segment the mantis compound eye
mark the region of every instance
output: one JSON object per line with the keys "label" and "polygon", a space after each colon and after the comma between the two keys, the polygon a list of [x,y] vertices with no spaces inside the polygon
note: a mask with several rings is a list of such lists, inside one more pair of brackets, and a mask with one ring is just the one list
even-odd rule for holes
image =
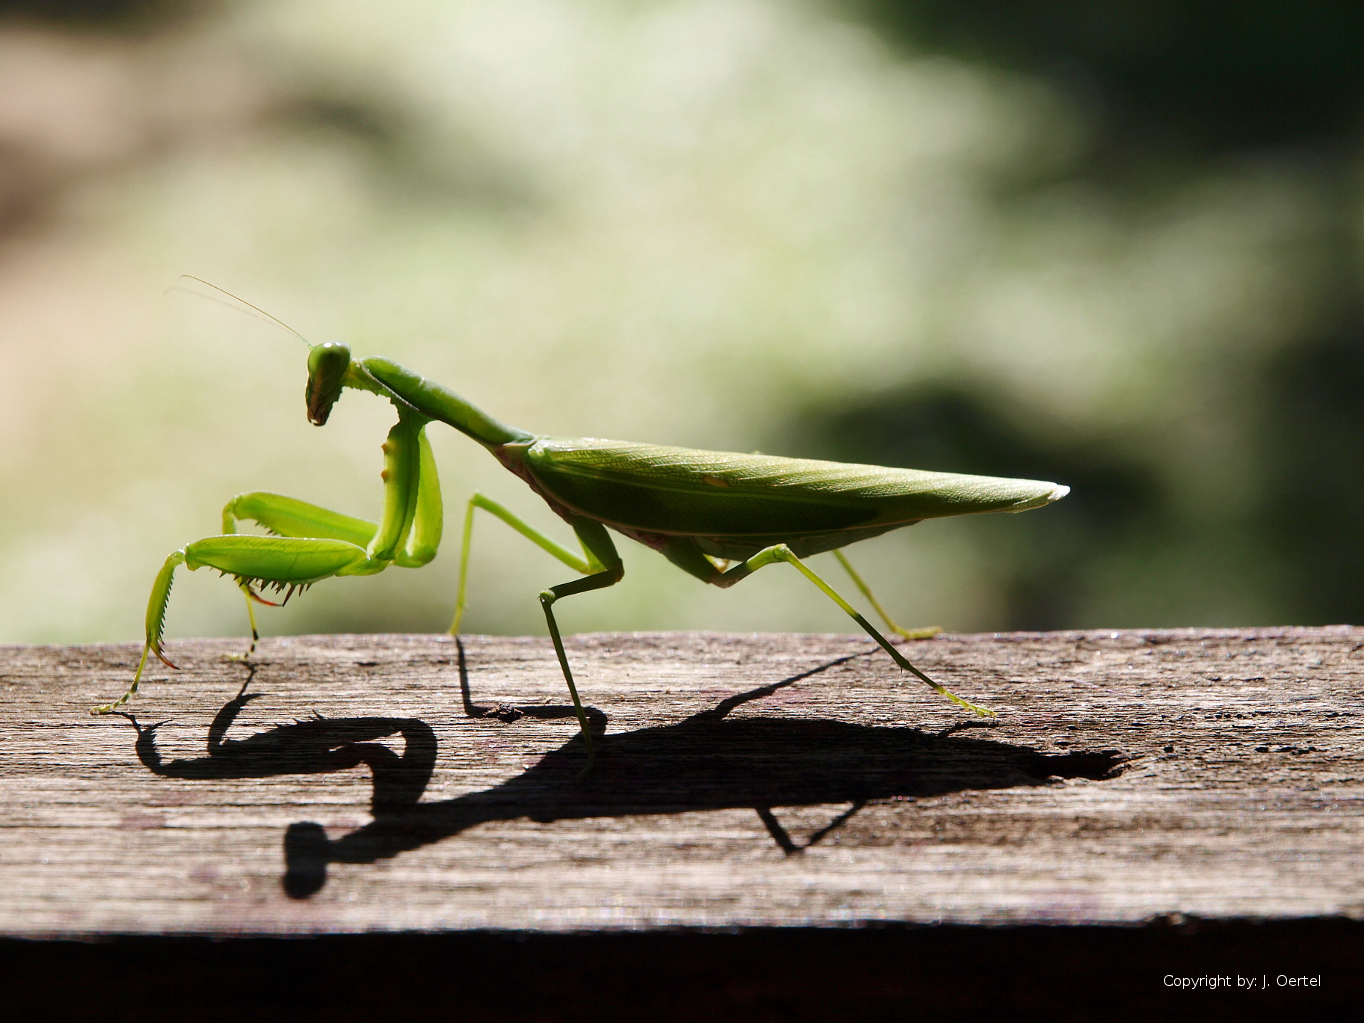
{"label": "mantis compound eye", "polygon": [[325,425],[333,405],[340,396],[351,357],[348,346],[337,342],[327,342],[313,348],[308,359],[309,376],[306,390],[307,412],[309,421],[318,426]]}

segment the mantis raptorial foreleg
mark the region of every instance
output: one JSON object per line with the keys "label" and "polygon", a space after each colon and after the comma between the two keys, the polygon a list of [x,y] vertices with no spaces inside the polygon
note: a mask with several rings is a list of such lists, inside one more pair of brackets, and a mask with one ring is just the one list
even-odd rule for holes
{"label": "mantis raptorial foreleg", "polygon": [[859,590],[872,606],[890,630],[903,638],[912,640],[927,639],[940,633],[944,630],[939,625],[910,630],[905,629],[897,624],[888,614],[867,585],[853,567],[841,550],[836,550],[832,552],[852,579]]}
{"label": "mantis raptorial foreleg", "polygon": [[[253,521],[272,533],[282,537],[330,539],[346,541],[362,548],[367,547],[379,529],[378,523],[350,516],[287,496],[264,492],[254,492],[236,496],[224,506],[222,517],[224,535],[237,534],[239,520]],[[254,652],[259,636],[254,607],[256,601],[270,604],[246,583],[240,583],[245,596],[252,637],[247,657]]]}
{"label": "mantis raptorial foreleg", "polygon": [[467,571],[475,509],[481,508],[495,515],[519,533],[568,566],[584,574],[583,578],[548,588],[539,595],[551,637],[579,722],[588,759],[579,777],[585,777],[591,770],[595,755],[587,719],[574,681],[551,605],[560,598],[613,585],[623,577],[624,571],[618,552],[604,526],[589,519],[574,519],[571,523],[586,557],[580,558],[522,520],[503,506],[479,493],[475,493],[469,500],[464,524],[457,606],[450,633],[457,634],[466,606]]}
{"label": "mantis raptorial foreleg", "polygon": [[[106,713],[125,703],[136,693],[150,654],[169,664],[162,651],[165,615],[176,568],[183,565],[192,571],[204,565],[236,578],[247,597],[255,645],[256,627],[251,599],[268,603],[258,591],[266,586],[289,595],[327,577],[375,574],[394,564],[410,568],[425,565],[436,555],[444,520],[434,458],[423,430],[426,420],[402,410],[385,444],[385,504],[382,522],[375,524],[285,496],[259,492],[239,496],[223,508],[223,534],[192,542],[168,557],[153,586],[146,615],[146,645],[132,684],[120,700],[91,709],[95,713]],[[240,519],[253,520],[277,535],[269,536],[237,534],[236,529]]]}
{"label": "mantis raptorial foreleg", "polygon": [[724,574],[724,578],[736,581],[763,567],[780,562],[791,564],[857,622],[892,658],[900,667],[914,675],[937,692],[963,707],[985,717],[995,717],[994,712],[971,703],[955,695],[914,666],[869,622],[824,580],[814,572],[783,543],[766,548]]}
{"label": "mantis raptorial foreleg", "polygon": [[133,681],[126,693],[113,703],[92,708],[92,713],[105,714],[127,702],[136,693],[150,654],[174,668],[162,651],[166,612],[176,568],[183,565],[193,570],[206,566],[235,577],[250,599],[265,601],[255,590],[268,585],[289,595],[325,577],[374,572],[364,548],[342,540],[326,538],[302,538],[230,534],[205,538],[189,544],[168,556],[152,587],[145,620],[146,638],[143,654]]}

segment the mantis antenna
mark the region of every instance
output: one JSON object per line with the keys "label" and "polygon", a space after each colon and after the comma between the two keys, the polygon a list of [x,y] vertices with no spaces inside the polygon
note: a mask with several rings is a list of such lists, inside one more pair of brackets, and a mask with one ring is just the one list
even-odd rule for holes
{"label": "mantis antenna", "polygon": [[182,274],[178,279],[194,281],[232,300],[236,305],[210,295],[204,295],[192,289],[177,286],[166,291],[181,290],[206,300],[215,302],[244,313],[249,310],[260,318],[279,327],[295,336],[311,349],[315,347],[306,337],[283,321],[253,304],[218,286],[192,275]]}

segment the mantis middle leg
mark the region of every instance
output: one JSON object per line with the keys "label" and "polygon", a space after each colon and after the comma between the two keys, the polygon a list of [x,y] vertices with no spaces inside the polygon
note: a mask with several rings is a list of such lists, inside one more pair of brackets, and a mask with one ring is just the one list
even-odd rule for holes
{"label": "mantis middle leg", "polygon": [[[603,569],[600,564],[593,565],[586,557],[579,557],[522,520],[504,506],[480,493],[475,492],[468,503],[463,529],[456,611],[449,631],[450,635],[457,635],[466,609],[467,575],[475,510],[480,508],[491,513],[560,561],[584,575]],[[584,544],[584,555],[590,556],[588,549]]]}
{"label": "mantis middle leg", "polygon": [[585,557],[580,558],[522,520],[500,504],[476,492],[470,499],[464,525],[457,607],[450,631],[452,635],[457,634],[466,606],[467,569],[475,508],[481,508],[490,512],[569,567],[583,573],[585,577],[545,589],[539,596],[555,651],[574,706],[587,754],[587,761],[578,778],[586,777],[596,760],[588,721],[574,682],[552,607],[559,598],[612,586],[624,577],[623,563],[605,527],[596,521],[583,518],[570,519],[570,523],[581,545]]}

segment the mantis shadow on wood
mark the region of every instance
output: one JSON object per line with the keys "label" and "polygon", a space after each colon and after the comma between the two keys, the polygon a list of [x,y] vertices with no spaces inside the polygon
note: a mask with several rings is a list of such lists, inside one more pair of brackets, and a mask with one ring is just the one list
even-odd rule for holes
{"label": "mantis shadow on wood", "polygon": [[[372,813],[380,813],[386,809],[416,803],[427,786],[435,764],[437,743],[431,727],[419,719],[372,717],[331,719],[319,716],[276,727],[236,741],[224,737],[243,707],[261,695],[242,692],[220,709],[210,726],[207,757],[163,761],[156,744],[156,731],[164,722],[143,726],[130,714],[124,714],[139,732],[135,750],[143,766],[159,776],[187,780],[266,777],[291,774],[331,773],[366,764],[373,773]],[[401,734],[406,748],[401,756],[377,740]]]}
{"label": "mantis shadow on wood", "polygon": [[[239,739],[229,739],[226,734],[247,704],[266,694],[246,692],[261,665],[247,663],[248,676],[237,695],[218,711],[208,729],[206,757],[164,761],[156,743],[156,731],[165,721],[143,726],[132,713],[115,712],[130,721],[139,734],[134,749],[142,765],[158,776],[188,780],[263,777],[343,771],[365,764],[373,773],[372,809],[409,805],[419,800],[431,778],[437,754],[437,742],[433,729],[421,719],[380,717],[328,718],[318,715]],[[469,717],[490,718],[509,723],[524,717],[554,719],[576,716],[573,706],[537,706],[515,707],[499,703],[491,706],[474,704],[470,698],[462,642],[459,647],[461,685],[464,709]],[[584,708],[593,732],[604,733],[607,717],[594,707]],[[377,740],[400,734],[405,742],[401,756]]]}
{"label": "mantis shadow on wood", "polygon": [[[328,863],[372,863],[443,840],[483,823],[524,819],[537,822],[740,808],[754,809],[776,843],[787,855],[796,854],[840,827],[869,800],[895,797],[922,798],[964,790],[1043,785],[1055,777],[1103,779],[1116,775],[1124,758],[1116,751],[1046,754],[1034,748],[907,727],[858,725],[823,719],[731,717],[738,707],[866,653],[837,658],[798,675],[727,699],[676,724],[634,730],[605,737],[593,776],[577,781],[583,753],[580,733],[519,775],[488,789],[437,802],[418,802],[434,766],[436,743],[431,727],[418,719],[387,718],[313,719],[282,726],[234,742],[225,738],[226,730],[252,696],[242,692],[219,711],[210,729],[208,757],[163,763],[155,746],[155,726],[138,726],[137,753],[144,766],[162,776],[202,779],[336,771],[367,763],[374,773],[373,822],[333,840],[317,822],[291,824],[284,837],[286,894],[296,898],[310,897],[325,885]],[[772,814],[772,808],[847,803],[851,808],[798,846]],[[462,644],[459,669],[466,714],[508,720],[522,716],[569,717],[574,707],[480,707],[469,699]],[[407,743],[402,757],[373,740],[401,732]],[[605,714],[590,715],[599,736],[604,730]]]}

